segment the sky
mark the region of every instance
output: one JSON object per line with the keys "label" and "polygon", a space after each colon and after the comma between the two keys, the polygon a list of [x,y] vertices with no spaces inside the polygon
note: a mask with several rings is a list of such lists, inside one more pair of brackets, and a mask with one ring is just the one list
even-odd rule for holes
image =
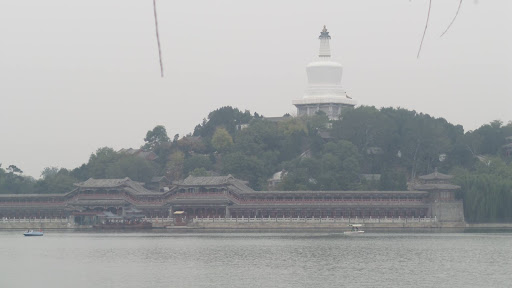
{"label": "sky", "polygon": [[227,105],[269,116],[279,116],[296,111],[291,100],[302,98],[307,82],[305,67],[318,53],[320,31],[325,24],[331,35],[331,54],[344,66],[342,84],[348,95],[360,104],[381,107],[400,107],[444,118],[468,131],[497,119],[506,123],[512,120],[512,17],[512,4],[507,0],[464,0],[456,21],[444,36],[440,37],[457,11],[459,0],[432,0],[429,24],[420,57],[416,58],[427,16],[429,0],[420,0],[246,1],[226,0],[156,1],[164,70],[164,78],[160,73],[152,0],[112,0],[108,1],[27,0],[0,2],[0,162],[3,168],[13,164],[22,169],[24,174],[38,178],[45,167],[75,168],[86,162],[98,148],[107,146],[115,149],[140,147],[147,132],[157,125],[164,125],[171,139],[176,133],[184,137],[212,111]]}

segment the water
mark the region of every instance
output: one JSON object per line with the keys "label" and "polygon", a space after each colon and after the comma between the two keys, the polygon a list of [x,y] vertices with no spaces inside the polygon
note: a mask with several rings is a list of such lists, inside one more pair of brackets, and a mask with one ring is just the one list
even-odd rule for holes
{"label": "water", "polygon": [[512,287],[512,233],[368,233],[356,236],[325,233],[225,233],[178,234],[166,231],[157,231],[145,233],[98,233],[49,231],[42,237],[23,237],[21,231],[0,231],[0,287],[218,287],[458,287]]}

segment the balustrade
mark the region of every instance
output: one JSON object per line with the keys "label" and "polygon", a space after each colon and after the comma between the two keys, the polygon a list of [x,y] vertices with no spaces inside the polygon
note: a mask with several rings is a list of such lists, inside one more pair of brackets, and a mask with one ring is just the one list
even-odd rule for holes
{"label": "balustrade", "polygon": [[437,222],[437,217],[402,217],[394,218],[387,217],[367,218],[349,217],[351,218],[339,217],[231,217],[227,218],[215,217],[193,217],[191,222],[202,223],[208,223],[221,222],[234,223],[255,222],[253,223],[261,222],[265,223],[274,222],[311,223],[430,223]]}

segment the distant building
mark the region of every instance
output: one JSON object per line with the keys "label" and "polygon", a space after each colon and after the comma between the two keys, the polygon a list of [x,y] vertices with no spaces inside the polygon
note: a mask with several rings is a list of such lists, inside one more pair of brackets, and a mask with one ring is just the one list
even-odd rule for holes
{"label": "distant building", "polygon": [[77,225],[91,225],[98,221],[98,217],[104,217],[106,211],[118,216],[132,213],[149,217],[168,217],[179,211],[184,211],[188,217],[204,217],[299,218],[320,218],[384,218],[413,217],[417,218],[434,217],[438,221],[464,225],[464,218],[462,201],[455,198],[455,193],[460,187],[449,182],[454,177],[436,172],[420,177],[411,190],[402,191],[255,191],[247,186],[245,182],[231,176],[197,177],[190,176],[183,180],[174,182],[167,191],[158,191],[148,190],[139,183],[126,178],[122,179],[91,179],[75,184],[75,190],[62,194],[0,194],[0,218],[42,218],[67,217]]}
{"label": "distant building", "polygon": [[158,158],[158,155],[155,153],[151,151],[144,151],[140,149],[135,149],[131,148],[125,149],[124,148],[118,151],[118,152],[123,154],[132,155],[149,161],[153,161]]}
{"label": "distant building", "polygon": [[412,184],[412,189],[420,191],[429,191],[429,201],[431,205],[429,212],[431,216],[437,217],[441,222],[464,222],[463,201],[455,198],[455,192],[461,188],[460,186],[452,184],[450,183],[454,176],[440,173],[435,169],[434,173],[433,173],[419,177],[419,183]]}
{"label": "distant building", "polygon": [[503,148],[507,157],[510,157],[512,154],[512,136],[510,136],[505,138],[507,142],[507,144],[503,146]]}
{"label": "distant building", "polygon": [[164,191],[169,189],[168,187],[170,184],[170,182],[167,177],[163,176],[154,176],[150,181],[150,182],[145,185],[148,189],[160,191]]}
{"label": "distant building", "polygon": [[318,111],[324,111],[330,120],[339,119],[344,109],[353,108],[357,102],[348,97],[341,85],[342,72],[342,68],[341,64],[331,59],[330,45],[329,42],[331,38],[325,26],[319,36],[320,46],[318,58],[306,66],[308,81],[308,86],[302,99],[293,100],[293,105],[297,106],[297,116],[309,116],[313,115]]}
{"label": "distant building", "polygon": [[271,178],[267,180],[268,184],[268,188],[269,190],[273,190],[277,188],[278,186],[282,181],[287,172],[283,170],[273,174],[272,178]]}

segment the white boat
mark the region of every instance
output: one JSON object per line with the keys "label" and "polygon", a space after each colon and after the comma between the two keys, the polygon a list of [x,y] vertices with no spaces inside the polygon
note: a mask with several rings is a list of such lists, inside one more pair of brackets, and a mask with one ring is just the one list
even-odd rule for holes
{"label": "white boat", "polygon": [[344,231],[344,234],[350,235],[361,234],[365,232],[359,228],[363,226],[362,224],[350,224],[347,226],[351,227],[351,230],[349,231]]}
{"label": "white boat", "polygon": [[38,231],[29,230],[22,235],[27,236],[43,236],[43,232],[42,230]]}

